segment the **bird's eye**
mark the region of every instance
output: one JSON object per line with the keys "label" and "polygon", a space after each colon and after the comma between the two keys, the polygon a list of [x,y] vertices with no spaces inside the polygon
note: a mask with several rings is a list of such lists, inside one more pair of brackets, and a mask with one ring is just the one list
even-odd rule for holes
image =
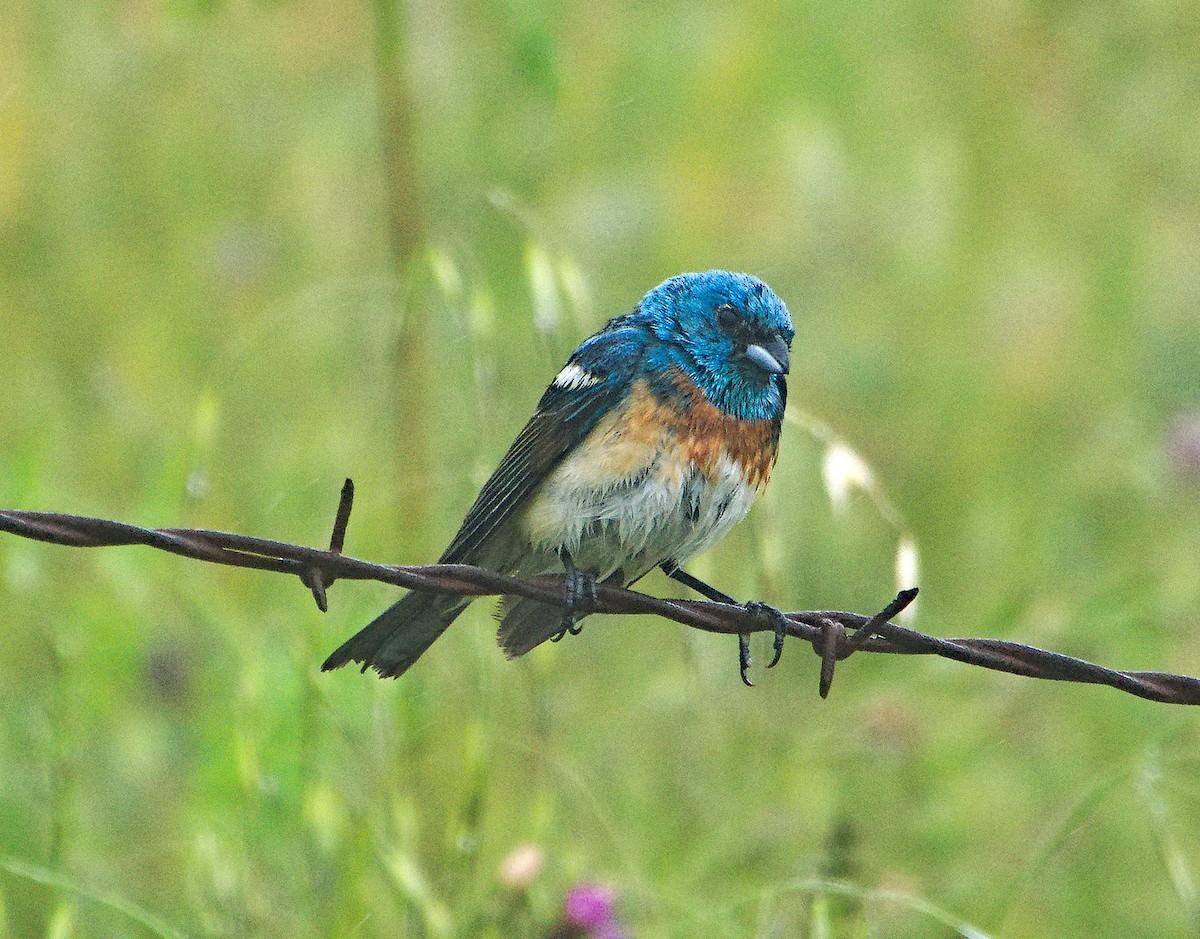
{"label": "bird's eye", "polygon": [[724,330],[729,330],[736,326],[740,319],[736,309],[730,304],[726,303],[719,306],[715,309],[717,325]]}

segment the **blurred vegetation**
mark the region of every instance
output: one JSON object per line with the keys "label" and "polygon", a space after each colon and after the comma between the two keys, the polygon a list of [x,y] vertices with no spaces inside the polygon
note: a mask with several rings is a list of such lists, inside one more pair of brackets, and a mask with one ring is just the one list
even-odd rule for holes
{"label": "blurred vegetation", "polygon": [[[919,627],[939,635],[988,635],[1029,641],[1120,667],[1200,673],[1200,122],[1200,36],[1196,3],[574,3],[533,0],[408,3],[9,0],[0,7],[0,506],[87,513],[152,525],[196,525],[321,544],[345,475],[360,492],[346,550],[375,560],[431,561],[572,346],[669,274],[718,266],[759,273],[787,300],[797,323],[791,406],[826,423],[861,455],[905,520],[921,554]],[[323,656],[395,595],[384,587],[339,583],[323,618],[298,583],[127,549],[81,552],[0,537],[0,936],[525,936],[557,920],[565,890],[584,880],[611,885],[637,937],[1185,935],[1200,932],[1200,738],[1194,714],[1094,688],[1041,684],[921,659],[848,663],[827,703],[815,699],[816,660],[797,645],[751,692],[738,684],[734,643],[645,620],[590,620],[582,636],[507,664],[496,650],[488,604],[478,603],[400,683],[316,671]],[[694,568],[728,591],[794,608],[876,609],[893,592],[898,530],[860,490],[836,513],[822,486],[823,442],[791,423],[770,493],[751,519]],[[527,885],[496,880],[502,858],[532,844],[546,862]]]}

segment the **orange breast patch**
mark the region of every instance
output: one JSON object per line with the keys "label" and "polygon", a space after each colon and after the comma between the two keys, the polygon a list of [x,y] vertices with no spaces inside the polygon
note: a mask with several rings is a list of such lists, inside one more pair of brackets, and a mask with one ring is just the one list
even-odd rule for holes
{"label": "orange breast patch", "polygon": [[720,474],[722,457],[739,463],[750,487],[760,488],[765,484],[776,458],[779,433],[779,424],[770,420],[746,421],[726,414],[709,402],[700,389],[680,371],[672,377],[680,393],[679,403],[658,401],[644,381],[636,384],[619,419],[606,429],[604,436],[615,433],[627,438],[631,450],[643,453],[657,445],[679,450],[678,466],[681,475],[694,463],[711,482]]}

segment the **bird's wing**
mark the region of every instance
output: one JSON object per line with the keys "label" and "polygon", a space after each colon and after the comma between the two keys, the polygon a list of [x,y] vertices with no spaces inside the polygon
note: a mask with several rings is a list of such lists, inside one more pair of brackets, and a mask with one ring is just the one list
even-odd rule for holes
{"label": "bird's wing", "polygon": [[506,453],[476,499],[454,540],[442,555],[441,563],[471,563],[495,532],[522,506],[529,495],[577,444],[584,439],[602,417],[619,404],[628,393],[647,338],[642,329],[624,325],[621,317],[577,348],[539,402],[537,410]]}

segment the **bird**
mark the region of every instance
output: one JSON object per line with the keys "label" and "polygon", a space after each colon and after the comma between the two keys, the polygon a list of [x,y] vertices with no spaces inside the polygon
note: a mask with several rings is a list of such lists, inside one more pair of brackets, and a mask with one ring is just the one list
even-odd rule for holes
{"label": "bird", "polygon": [[[596,584],[629,586],[656,568],[711,600],[735,604],[733,598],[684,571],[681,564],[718,542],[749,510],[766,485],[778,453],[794,329],[786,304],[761,280],[748,274],[712,270],[673,276],[645,294],[633,310],[612,319],[575,349],[540,399],[537,408],[482,489],[438,563],[475,565],[521,577],[558,573],[564,574],[563,606],[506,595],[499,604],[498,642],[509,659],[520,656],[546,641],[577,633]],[[327,672],[353,661],[387,679],[402,676],[463,611],[473,598],[431,591],[411,591],[335,650],[321,666]],[[758,602],[745,604],[775,619],[774,666],[781,655],[786,623],[780,611]],[[749,639],[739,635],[739,675],[748,686]]]}

